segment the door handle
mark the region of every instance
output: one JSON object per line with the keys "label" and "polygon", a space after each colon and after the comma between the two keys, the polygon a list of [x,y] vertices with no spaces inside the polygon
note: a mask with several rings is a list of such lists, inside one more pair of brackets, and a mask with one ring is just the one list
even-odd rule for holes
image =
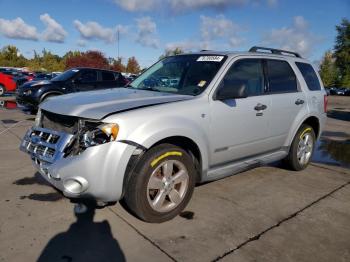
{"label": "door handle", "polygon": [[300,99],[297,99],[295,102],[296,105],[299,105],[304,104],[304,100]]}
{"label": "door handle", "polygon": [[257,111],[259,111],[267,109],[267,106],[263,104],[259,103],[253,108]]}

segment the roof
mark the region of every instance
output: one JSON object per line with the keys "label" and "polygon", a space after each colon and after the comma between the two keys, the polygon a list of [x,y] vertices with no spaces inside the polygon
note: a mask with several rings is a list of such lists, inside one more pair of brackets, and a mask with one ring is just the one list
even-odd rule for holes
{"label": "roof", "polygon": [[[230,57],[242,55],[249,56],[263,57],[268,58],[266,57],[275,58],[283,58],[287,60],[300,61],[307,61],[307,60],[303,58],[297,53],[285,50],[261,47],[253,47],[248,51],[221,51],[207,50],[203,50],[199,52],[192,53],[190,54],[203,55],[219,55],[230,56]],[[264,52],[258,51],[259,50],[264,50]],[[265,51],[271,51],[270,53]]]}

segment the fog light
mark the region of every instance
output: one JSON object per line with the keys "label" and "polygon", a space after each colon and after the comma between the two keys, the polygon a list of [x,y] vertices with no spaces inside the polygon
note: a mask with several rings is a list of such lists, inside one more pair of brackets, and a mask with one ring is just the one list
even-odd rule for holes
{"label": "fog light", "polygon": [[87,189],[88,183],[84,178],[80,177],[76,177],[67,179],[63,182],[63,186],[64,186],[66,192],[74,194],[80,194],[84,192]]}

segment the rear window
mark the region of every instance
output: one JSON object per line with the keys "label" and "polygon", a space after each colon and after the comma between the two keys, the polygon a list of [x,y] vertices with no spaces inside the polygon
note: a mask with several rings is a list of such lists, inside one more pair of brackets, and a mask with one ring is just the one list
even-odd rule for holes
{"label": "rear window", "polygon": [[102,72],[102,81],[114,81],[115,79],[115,77],[113,73],[111,72]]}
{"label": "rear window", "polygon": [[317,76],[313,68],[310,64],[298,62],[296,62],[296,64],[302,75],[306,83],[309,90],[314,91],[321,90],[321,86]]}
{"label": "rear window", "polygon": [[269,86],[269,92],[274,93],[297,92],[297,86],[296,77],[294,73],[294,72],[290,66],[286,61],[274,60],[268,60],[266,61],[267,65],[267,70]]}

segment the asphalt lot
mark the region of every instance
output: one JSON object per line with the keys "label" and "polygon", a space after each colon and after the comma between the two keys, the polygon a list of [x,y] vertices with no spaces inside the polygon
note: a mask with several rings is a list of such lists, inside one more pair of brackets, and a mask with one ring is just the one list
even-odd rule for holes
{"label": "asphalt lot", "polygon": [[258,168],[217,181],[196,187],[192,200],[184,212],[173,220],[162,224],[149,224],[141,222],[124,211],[120,205],[92,211],[79,217],[74,216],[72,204],[47,184],[34,169],[28,156],[18,150],[20,140],[27,128],[33,124],[34,116],[25,114],[11,105],[12,97],[0,98],[6,101],[0,111],[0,261],[191,261],[350,261],[350,97],[330,97],[328,122],[312,164],[303,172],[294,172],[286,170],[278,163],[268,166]]}

